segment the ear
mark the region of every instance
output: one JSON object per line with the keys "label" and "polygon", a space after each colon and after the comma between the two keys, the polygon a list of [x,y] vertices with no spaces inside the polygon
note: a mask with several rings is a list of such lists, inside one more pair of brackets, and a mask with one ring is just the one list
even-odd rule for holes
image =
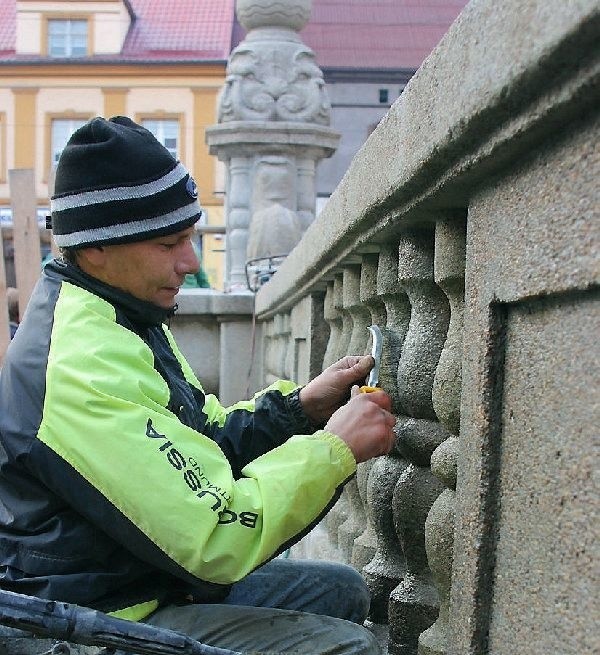
{"label": "ear", "polygon": [[82,269],[85,270],[91,268],[95,269],[104,266],[106,259],[106,251],[104,247],[100,246],[93,246],[95,247],[81,248],[78,253],[80,258],[79,263]]}

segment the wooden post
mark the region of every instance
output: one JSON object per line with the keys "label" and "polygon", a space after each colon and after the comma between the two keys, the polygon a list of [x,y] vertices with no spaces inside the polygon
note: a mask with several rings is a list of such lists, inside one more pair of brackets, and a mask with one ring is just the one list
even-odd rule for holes
{"label": "wooden post", "polygon": [[40,275],[41,267],[41,256],[39,228],[37,218],[37,207],[34,177],[34,172],[30,169],[14,169],[9,171],[9,185],[11,200],[13,224],[13,240],[15,256],[15,271],[16,283],[19,293],[19,311],[21,318],[24,313],[32,291]]}

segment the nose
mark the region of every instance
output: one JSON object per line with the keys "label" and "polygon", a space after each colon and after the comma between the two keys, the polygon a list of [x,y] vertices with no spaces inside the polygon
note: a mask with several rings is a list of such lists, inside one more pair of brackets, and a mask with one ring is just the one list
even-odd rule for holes
{"label": "nose", "polygon": [[190,273],[197,273],[200,267],[199,260],[193,244],[191,240],[187,239],[181,244],[178,255],[179,255],[175,264],[175,270],[180,275],[184,275]]}

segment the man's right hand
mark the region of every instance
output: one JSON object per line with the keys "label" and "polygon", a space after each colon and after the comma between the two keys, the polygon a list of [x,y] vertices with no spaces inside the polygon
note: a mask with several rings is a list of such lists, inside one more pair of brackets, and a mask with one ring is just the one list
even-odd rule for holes
{"label": "man's right hand", "polygon": [[394,444],[395,436],[393,430],[396,421],[394,415],[390,413],[391,405],[391,398],[383,391],[377,391],[370,393],[358,393],[358,387],[354,387],[351,399],[333,414],[324,428],[340,437],[349,446],[358,464],[374,457],[389,453]]}

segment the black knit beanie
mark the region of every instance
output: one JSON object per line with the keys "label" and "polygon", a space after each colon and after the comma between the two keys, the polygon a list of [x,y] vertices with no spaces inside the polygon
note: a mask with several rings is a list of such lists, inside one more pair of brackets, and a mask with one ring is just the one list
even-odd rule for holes
{"label": "black knit beanie", "polygon": [[181,231],[194,224],[200,217],[202,212],[198,203],[196,184],[184,166],[175,160],[166,148],[147,130],[126,117],[118,116],[108,119],[94,118],[73,133],[61,155],[56,170],[54,195],[51,200],[51,221],[54,240],[59,247],[79,247],[134,242]]}

